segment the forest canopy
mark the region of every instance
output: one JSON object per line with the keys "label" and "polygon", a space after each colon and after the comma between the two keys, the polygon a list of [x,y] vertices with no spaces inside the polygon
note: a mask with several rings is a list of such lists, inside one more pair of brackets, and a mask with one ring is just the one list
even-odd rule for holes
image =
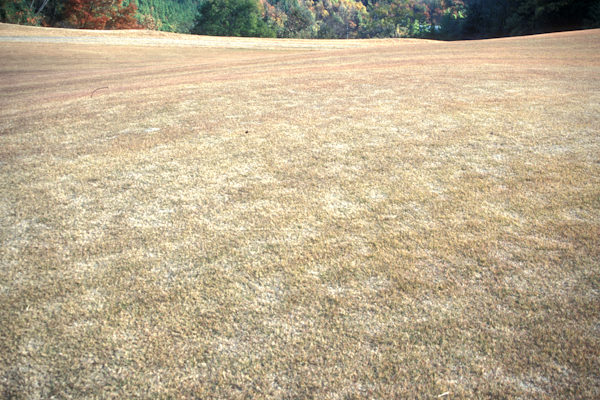
{"label": "forest canopy", "polygon": [[175,32],[233,36],[252,36],[310,38],[416,37],[442,39],[458,39],[485,38],[600,27],[600,0],[0,0],[0,21],[10,23],[92,29],[113,29],[142,28]]}

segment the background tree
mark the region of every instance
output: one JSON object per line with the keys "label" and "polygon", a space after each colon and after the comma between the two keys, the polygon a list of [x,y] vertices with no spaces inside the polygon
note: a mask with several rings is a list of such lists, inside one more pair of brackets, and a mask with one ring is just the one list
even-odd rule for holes
{"label": "background tree", "polygon": [[118,0],[114,8],[110,19],[106,27],[109,29],[137,29],[142,28],[135,17],[137,11],[137,7],[134,1],[130,1],[127,6],[123,6],[123,0]]}
{"label": "background tree", "polygon": [[359,36],[359,29],[366,19],[367,15],[367,10],[363,3],[359,1],[349,0],[337,0],[337,2],[325,3],[324,5],[327,12],[319,26],[318,36],[322,38],[354,38]]}
{"label": "background tree", "polygon": [[593,13],[594,7],[598,0],[466,0],[467,10],[467,15],[464,27],[463,36],[475,38],[530,34],[567,30],[581,29],[587,26],[586,22]]}
{"label": "background tree", "polygon": [[[0,0],[0,21],[19,24],[36,25],[41,25],[44,21],[46,19],[50,20],[51,17],[55,17],[60,4],[60,0]],[[55,23],[55,19],[51,21]]]}
{"label": "background tree", "polygon": [[586,18],[584,20],[586,28],[600,28],[600,0],[596,0],[595,2],[590,5],[590,8]]}
{"label": "background tree", "polygon": [[449,40],[529,34],[594,27],[600,27],[600,0],[0,0],[0,21],[5,22],[34,25],[65,26],[93,29],[119,29],[136,27],[133,15],[145,28],[175,32],[241,36],[269,36],[306,38],[403,37],[424,37]]}
{"label": "background tree", "polygon": [[64,13],[65,21],[69,23],[72,27],[86,29],[104,29],[109,19],[109,14],[112,10],[112,0],[68,0],[66,4]]}
{"label": "background tree", "polygon": [[198,7],[199,0],[137,0],[138,8],[138,12],[137,17],[141,25],[150,29],[175,32],[189,33],[193,27]]}
{"label": "background tree", "polygon": [[287,17],[284,24],[284,28],[283,37],[301,37],[305,38],[309,37],[313,37],[316,32],[314,15],[311,12],[307,7],[303,6],[296,1],[294,1],[287,9],[286,13]]}
{"label": "background tree", "polygon": [[135,15],[137,9],[135,4],[132,0],[127,6],[123,5],[123,0],[68,0],[65,6],[64,14],[64,18],[72,27],[84,29],[129,29],[139,27]]}
{"label": "background tree", "polygon": [[267,24],[263,19],[258,7],[258,3],[254,0],[208,0],[200,4],[192,33],[198,34],[222,36],[270,37],[275,37],[275,32]]}

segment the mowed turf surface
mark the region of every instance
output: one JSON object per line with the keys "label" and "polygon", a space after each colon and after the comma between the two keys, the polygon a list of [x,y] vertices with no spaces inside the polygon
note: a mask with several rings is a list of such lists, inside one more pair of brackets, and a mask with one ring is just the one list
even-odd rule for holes
{"label": "mowed turf surface", "polygon": [[[122,44],[0,41],[0,398],[192,398],[357,399],[422,398],[599,398],[600,381],[600,30],[506,39],[447,43],[412,40],[325,42],[309,51],[296,49],[293,41],[245,41],[245,50],[226,39],[207,47],[207,38],[185,38],[186,45],[151,43],[141,46]],[[78,32],[28,28],[31,36],[76,36]],[[0,36],[23,36],[23,29],[1,24]],[[153,37],[157,34],[136,31],[131,37]]]}

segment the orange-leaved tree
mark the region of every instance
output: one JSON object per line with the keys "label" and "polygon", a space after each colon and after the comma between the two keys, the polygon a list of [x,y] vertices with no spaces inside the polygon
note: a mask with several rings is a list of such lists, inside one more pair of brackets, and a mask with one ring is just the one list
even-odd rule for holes
{"label": "orange-leaved tree", "polygon": [[65,20],[74,27],[84,29],[132,29],[140,27],[134,16],[137,9],[135,2],[131,0],[127,6],[123,6],[123,0],[68,0],[65,6],[64,13]]}

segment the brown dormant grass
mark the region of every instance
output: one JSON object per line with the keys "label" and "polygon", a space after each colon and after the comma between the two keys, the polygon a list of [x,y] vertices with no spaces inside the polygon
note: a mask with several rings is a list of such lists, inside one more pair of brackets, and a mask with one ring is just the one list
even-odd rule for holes
{"label": "brown dormant grass", "polygon": [[[133,32],[131,38],[155,38],[142,44],[113,43],[60,41],[80,32],[0,26],[0,398],[280,398],[284,399],[495,398],[599,398],[600,386],[600,30],[496,40],[447,43],[402,40],[310,43],[310,52],[292,41],[245,40],[245,50],[223,38],[207,47],[207,39],[172,35],[163,43],[157,33]],[[42,35],[60,40],[37,42]]]}

